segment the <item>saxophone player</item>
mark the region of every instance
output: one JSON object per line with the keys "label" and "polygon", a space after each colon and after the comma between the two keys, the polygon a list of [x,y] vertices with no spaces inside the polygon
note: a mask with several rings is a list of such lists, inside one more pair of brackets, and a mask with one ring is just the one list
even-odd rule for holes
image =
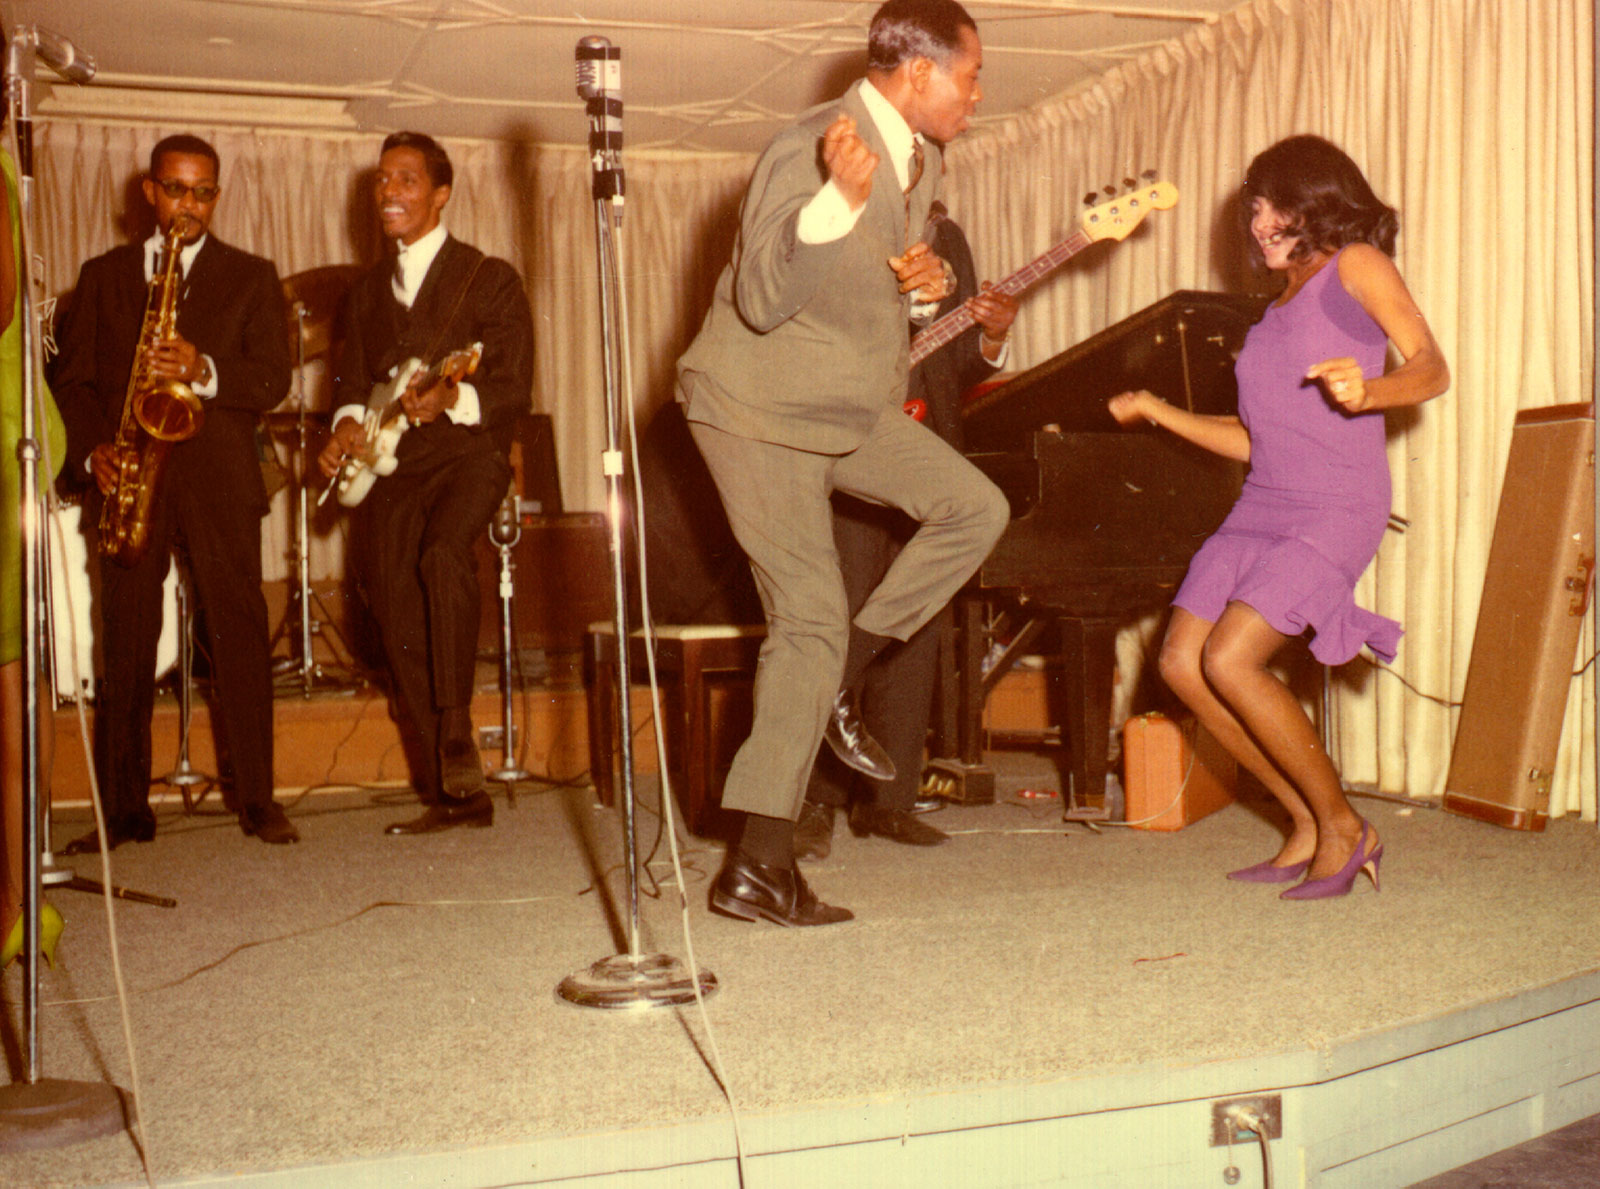
{"label": "saxophone player", "polygon": [[[153,382],[178,381],[199,398],[202,415],[193,436],[170,445],[148,513],[149,547],[137,558],[103,557],[96,620],[105,665],[94,708],[94,757],[110,846],[152,839],[157,824],[149,805],[155,655],[161,627],[161,587],[175,547],[183,550],[211,657],[217,708],[234,778],[231,800],[244,833],[277,844],[298,841],[298,833],[273,797],[272,693],[267,610],[261,587],[260,522],[268,507],[254,438],[260,414],[280,402],[288,388],[291,366],[281,286],[273,263],[223,243],[208,231],[221,194],[219,157],[210,143],[191,135],[175,135],[154,145],[141,189],[155,216],[157,230],[146,242],[121,246],[84,263],[63,325],[51,379],[69,436],[65,471],[89,488],[89,523],[101,520],[102,506],[120,478],[126,446],[119,431],[136,363]],[[169,337],[148,335],[145,313],[169,238],[175,231],[180,253],[175,330]],[[94,830],[64,846],[63,854],[96,852],[101,843]]]}

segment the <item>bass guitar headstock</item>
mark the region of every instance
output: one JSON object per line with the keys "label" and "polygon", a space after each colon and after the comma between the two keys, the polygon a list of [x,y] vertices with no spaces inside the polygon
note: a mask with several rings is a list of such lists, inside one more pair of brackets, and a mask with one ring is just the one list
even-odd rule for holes
{"label": "bass guitar headstock", "polygon": [[1169,182],[1153,180],[1153,174],[1147,173],[1141,182],[1126,178],[1123,192],[1117,193],[1114,187],[1107,186],[1104,192],[1115,196],[1100,202],[1101,192],[1091,192],[1084,201],[1093,205],[1081,217],[1083,232],[1093,240],[1114,239],[1119,241],[1131,234],[1151,211],[1170,209],[1178,200],[1177,188]]}

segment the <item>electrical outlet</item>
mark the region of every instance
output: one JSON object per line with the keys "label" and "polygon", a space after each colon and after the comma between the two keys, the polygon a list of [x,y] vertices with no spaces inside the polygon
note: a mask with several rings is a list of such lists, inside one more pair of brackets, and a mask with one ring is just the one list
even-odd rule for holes
{"label": "electrical outlet", "polygon": [[1252,1142],[1256,1137],[1249,1124],[1238,1118],[1241,1112],[1250,1114],[1260,1119],[1265,1129],[1265,1136],[1268,1140],[1282,1138],[1282,1103],[1281,1094],[1250,1096],[1212,1102],[1211,1133],[1211,1147],[1222,1146],[1232,1142]]}

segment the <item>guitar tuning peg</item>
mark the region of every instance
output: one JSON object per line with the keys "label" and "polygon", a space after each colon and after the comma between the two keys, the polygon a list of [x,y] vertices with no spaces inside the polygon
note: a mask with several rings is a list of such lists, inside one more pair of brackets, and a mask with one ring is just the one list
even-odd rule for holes
{"label": "guitar tuning peg", "polygon": [[1126,190],[1132,190],[1136,188],[1138,184],[1137,180],[1133,178],[1125,178],[1123,181],[1123,188]]}
{"label": "guitar tuning peg", "polygon": [[1086,206],[1093,206],[1098,200],[1099,196],[1098,192],[1092,191],[1085,195],[1083,201]]}
{"label": "guitar tuning peg", "polygon": [[1146,181],[1154,181],[1157,175],[1155,170],[1151,169],[1147,169],[1140,174],[1141,178]]}
{"label": "guitar tuning peg", "polygon": [[1108,196],[1115,196],[1117,192],[1116,187],[1108,183],[1103,189],[1103,192]]}

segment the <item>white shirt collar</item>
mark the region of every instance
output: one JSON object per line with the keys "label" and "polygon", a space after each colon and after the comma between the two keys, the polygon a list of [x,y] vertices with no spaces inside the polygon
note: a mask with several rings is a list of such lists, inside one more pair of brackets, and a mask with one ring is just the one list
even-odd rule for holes
{"label": "white shirt collar", "polygon": [[412,305],[431,265],[448,236],[448,232],[442,221],[430,231],[408,246],[396,240],[397,264],[392,286],[396,299],[408,308]]}
{"label": "white shirt collar", "polygon": [[[147,283],[155,276],[155,269],[165,242],[159,228],[144,242],[144,276]],[[180,250],[181,271],[184,277],[188,276],[195,258],[209,236],[204,234],[194,242],[183,246]]]}
{"label": "white shirt collar", "polygon": [[868,79],[862,79],[859,85],[861,96],[887,148],[901,189],[905,189],[910,179],[908,170],[914,144],[923,138],[914,133],[901,114]]}

